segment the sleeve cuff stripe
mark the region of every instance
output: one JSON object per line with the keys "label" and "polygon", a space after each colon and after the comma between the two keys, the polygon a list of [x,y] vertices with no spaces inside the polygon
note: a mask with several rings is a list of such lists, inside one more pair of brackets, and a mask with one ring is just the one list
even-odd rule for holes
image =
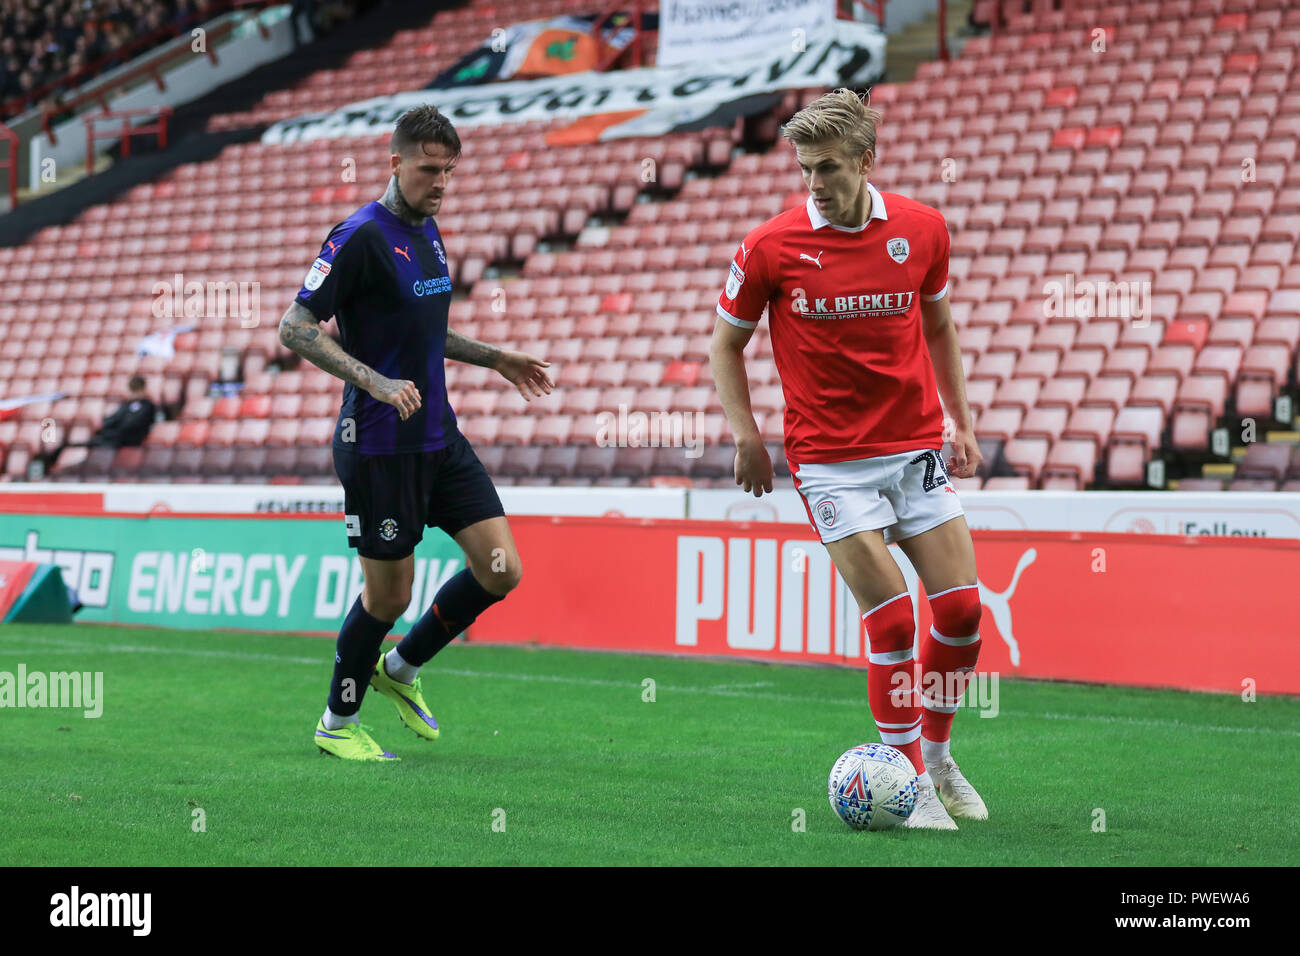
{"label": "sleeve cuff stripe", "polygon": [[745,329],[756,329],[758,323],[746,321],[740,319],[730,314],[719,304],[717,307],[717,313],[719,317],[738,327]]}
{"label": "sleeve cuff stripe", "polygon": [[939,292],[932,295],[929,295],[922,293],[921,297],[923,301],[936,301],[944,297],[948,291],[949,285],[947,283]]}

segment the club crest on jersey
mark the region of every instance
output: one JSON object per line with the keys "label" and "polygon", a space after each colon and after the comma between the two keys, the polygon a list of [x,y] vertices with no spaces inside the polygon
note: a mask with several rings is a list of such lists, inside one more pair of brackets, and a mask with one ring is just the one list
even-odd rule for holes
{"label": "club crest on jersey", "polygon": [[394,518],[387,518],[379,523],[379,533],[381,538],[385,541],[390,541],[394,540],[398,532],[398,525]]}
{"label": "club crest on jersey", "polygon": [[887,249],[888,253],[897,263],[902,264],[908,257],[910,250],[908,239],[899,237],[888,240],[887,245]]}
{"label": "club crest on jersey", "polygon": [[831,499],[826,499],[816,504],[816,511],[823,524],[828,527],[832,527],[836,518],[836,509],[834,503]]}
{"label": "club crest on jersey", "polygon": [[745,279],[745,275],[738,265],[733,262],[730,267],[730,272],[726,283],[725,292],[728,299],[734,300],[738,294]]}
{"label": "club crest on jersey", "polygon": [[320,287],[331,270],[331,265],[322,258],[317,257],[305,277],[303,285],[309,291],[314,291]]}
{"label": "club crest on jersey", "polygon": [[440,242],[435,240],[433,246],[438,259],[442,265],[446,265],[446,258],[444,250]]}

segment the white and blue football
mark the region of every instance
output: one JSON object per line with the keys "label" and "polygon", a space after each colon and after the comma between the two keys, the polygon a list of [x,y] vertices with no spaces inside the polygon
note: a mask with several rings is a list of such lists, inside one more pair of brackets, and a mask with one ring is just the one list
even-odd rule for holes
{"label": "white and blue football", "polygon": [[918,796],[917,778],[910,760],[895,747],[877,743],[864,743],[842,754],[832,768],[828,781],[828,796],[832,809],[851,828],[859,830],[879,830],[888,829],[903,823],[911,813]]}

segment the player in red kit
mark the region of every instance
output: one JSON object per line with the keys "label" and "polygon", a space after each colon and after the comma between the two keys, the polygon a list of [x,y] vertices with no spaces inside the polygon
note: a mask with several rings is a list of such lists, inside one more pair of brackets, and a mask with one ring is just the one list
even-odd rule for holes
{"label": "player in red kit", "polygon": [[[773,351],[785,398],[785,452],[812,524],[859,605],[868,638],[868,701],[882,741],[907,754],[919,776],[920,795],[907,827],[957,829],[953,818],[986,819],[988,809],[948,753],[952,719],[978,658],[980,605],[972,540],[957,493],[946,476],[973,477],[981,460],[964,387],[960,350],[947,299],[950,235],[940,212],[898,194],[882,194],[867,181],[875,161],[878,114],[850,90],[840,89],[816,99],[783,126],[811,195],[805,205],[786,211],[751,231],[739,247],[719,302],[711,352],[713,375],[736,442],[735,478],[756,497],[773,489],[773,468],[752,413],[743,351],[766,308]],[[935,624],[920,642],[919,667],[914,655],[916,629],[911,596],[887,546],[895,541],[922,577]],[[953,457],[946,466],[940,453],[945,437],[940,395],[951,416]]]}

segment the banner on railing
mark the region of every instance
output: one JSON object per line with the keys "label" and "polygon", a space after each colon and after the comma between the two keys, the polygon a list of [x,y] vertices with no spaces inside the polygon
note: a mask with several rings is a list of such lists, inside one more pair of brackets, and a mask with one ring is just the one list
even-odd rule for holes
{"label": "banner on railing", "polygon": [[627,114],[620,121],[642,119],[641,123],[621,122],[605,130],[600,138],[651,135],[646,130],[670,132],[680,123],[695,124],[715,111],[729,115],[726,105],[774,91],[829,86],[867,87],[883,77],[886,40],[877,27],[837,20],[832,28],[810,35],[794,49],[788,42],[758,55],[725,60],[714,57],[693,64],[609,72],[588,72],[556,77],[441,90],[419,90],[357,102],[332,112],[312,114],[275,123],[264,132],[262,142],[270,144],[333,138],[378,136],[391,132],[403,111],[424,104],[436,105],[457,127],[576,118],[613,113]]}
{"label": "banner on railing", "polygon": [[775,52],[796,52],[807,38],[836,26],[837,0],[735,0],[731,2],[716,0],[663,0],[660,6],[657,64],[664,66],[746,57],[763,59]]}

